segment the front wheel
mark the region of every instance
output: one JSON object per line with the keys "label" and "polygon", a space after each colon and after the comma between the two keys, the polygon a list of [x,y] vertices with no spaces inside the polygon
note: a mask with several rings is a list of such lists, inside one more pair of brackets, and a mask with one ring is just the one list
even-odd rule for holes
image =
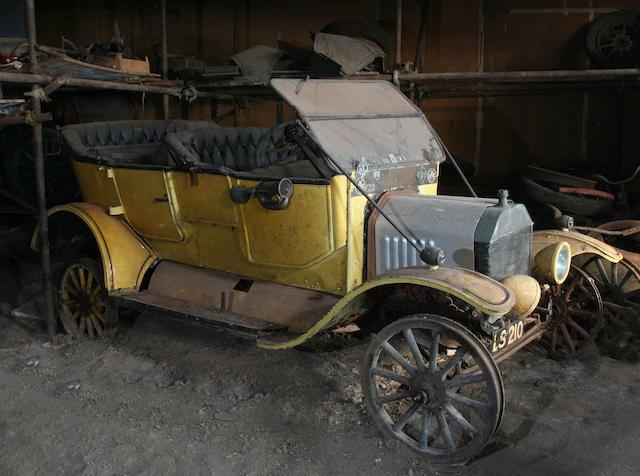
{"label": "front wheel", "polygon": [[390,437],[400,441],[425,458],[438,464],[461,464],[480,452],[492,437],[500,423],[504,409],[504,389],[499,369],[483,343],[464,327],[451,320],[436,315],[417,315],[400,319],[382,329],[371,342],[363,359],[362,380],[364,400],[377,425]]}
{"label": "front wheel", "polygon": [[109,301],[104,282],[102,269],[96,261],[86,258],[80,258],[69,262],[65,265],[58,281],[57,298],[58,317],[65,331],[73,337],[95,339],[102,337],[112,337],[117,332],[118,320],[117,308]]}

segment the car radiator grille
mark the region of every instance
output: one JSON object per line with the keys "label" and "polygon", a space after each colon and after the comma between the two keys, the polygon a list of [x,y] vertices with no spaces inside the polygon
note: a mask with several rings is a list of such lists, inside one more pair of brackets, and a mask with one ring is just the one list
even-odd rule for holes
{"label": "car radiator grille", "polygon": [[503,236],[496,240],[490,243],[475,243],[475,269],[479,272],[495,279],[500,280],[508,276],[519,274],[530,274],[531,270],[531,254],[532,232],[530,227],[527,227],[510,234]]}

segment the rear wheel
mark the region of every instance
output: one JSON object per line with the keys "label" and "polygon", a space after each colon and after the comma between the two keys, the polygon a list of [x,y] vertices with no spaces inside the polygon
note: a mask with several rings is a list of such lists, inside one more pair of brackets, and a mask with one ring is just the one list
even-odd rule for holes
{"label": "rear wheel", "polygon": [[504,389],[499,369],[485,346],[465,328],[451,320],[436,315],[417,315],[398,320],[382,329],[371,342],[363,360],[362,376],[363,395],[369,411],[378,426],[390,437],[400,441],[428,460],[443,464],[460,464],[479,453],[496,431],[504,410]]}
{"label": "rear wheel", "polygon": [[80,258],[69,262],[64,266],[58,281],[57,303],[59,319],[65,331],[73,337],[95,339],[102,337],[111,337],[117,332],[118,320],[117,308],[110,301],[104,283],[102,268],[96,261],[86,258]]}

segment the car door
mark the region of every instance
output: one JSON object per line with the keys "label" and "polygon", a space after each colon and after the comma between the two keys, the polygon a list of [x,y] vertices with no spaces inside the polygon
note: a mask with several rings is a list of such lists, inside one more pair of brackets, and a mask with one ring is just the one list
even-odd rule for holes
{"label": "car door", "polygon": [[112,172],[117,192],[122,208],[122,212],[132,228],[143,236],[152,240],[159,240],[179,242],[185,240],[185,234],[181,224],[173,189],[170,178],[171,172],[158,168],[113,167]]}
{"label": "car door", "polygon": [[[259,200],[254,198],[243,204],[236,205],[241,223],[240,239],[249,261],[256,264],[298,268],[307,267],[334,252],[334,234],[332,216],[332,204],[331,187],[327,184],[294,184],[294,191],[286,207],[281,210],[266,209]],[[238,180],[236,184],[245,186],[250,189],[256,187],[259,182],[248,180]]]}

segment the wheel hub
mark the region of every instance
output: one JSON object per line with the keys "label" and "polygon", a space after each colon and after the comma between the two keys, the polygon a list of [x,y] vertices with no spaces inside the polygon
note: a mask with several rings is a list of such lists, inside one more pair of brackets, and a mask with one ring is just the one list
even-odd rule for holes
{"label": "wheel hub", "polygon": [[446,396],[445,387],[440,377],[428,371],[424,371],[417,374],[413,381],[412,389],[416,391],[415,401],[420,401],[429,408],[439,408],[446,402]]}
{"label": "wheel hub", "polygon": [[633,43],[631,39],[628,35],[619,35],[614,38],[614,48],[619,51],[623,51],[627,50],[631,48]]}

